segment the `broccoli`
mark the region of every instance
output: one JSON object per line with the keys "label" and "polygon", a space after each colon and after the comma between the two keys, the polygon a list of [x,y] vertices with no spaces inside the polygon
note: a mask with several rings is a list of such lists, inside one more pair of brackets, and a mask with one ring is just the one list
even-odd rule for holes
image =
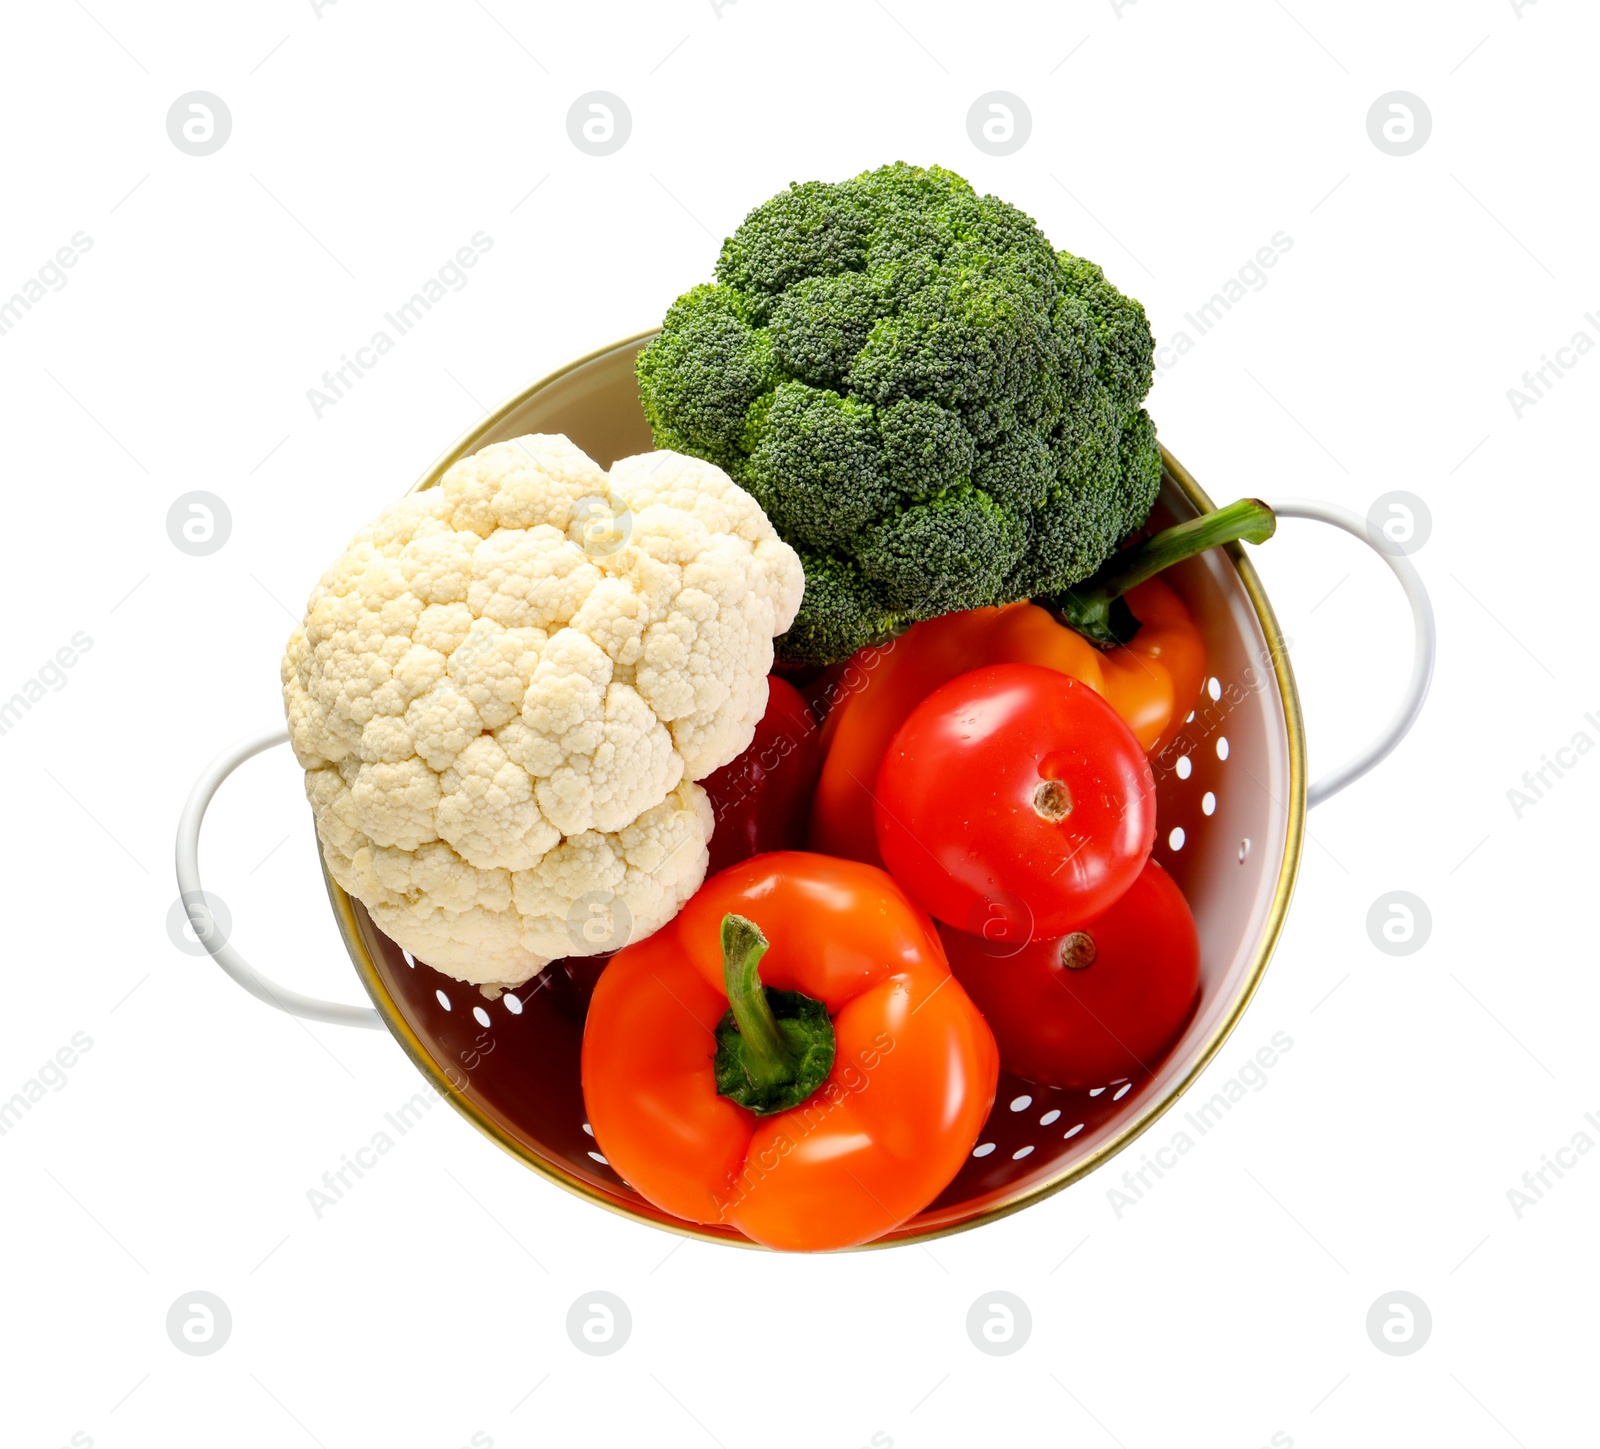
{"label": "broccoli", "polygon": [[1154,427],[1141,405],[1152,379],[1153,340],[1141,305],[1117,290],[1094,263],[1054,249],[1028,216],[946,170],[896,163],[841,183],[799,183],[753,210],[721,250],[715,279],[680,296],[637,364],[640,397],[657,445],[710,459],[747,488],[802,557],[808,583],[799,615],[777,649],[786,664],[829,664],[935,614],[1057,593],[1090,576],[1147,514],[1158,491],[1161,465]]}

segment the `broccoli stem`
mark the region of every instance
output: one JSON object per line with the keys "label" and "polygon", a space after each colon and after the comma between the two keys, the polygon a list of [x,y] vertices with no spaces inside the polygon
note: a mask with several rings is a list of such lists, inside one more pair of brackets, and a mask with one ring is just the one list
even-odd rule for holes
{"label": "broccoli stem", "polygon": [[1261,544],[1274,534],[1277,520],[1269,507],[1258,499],[1244,499],[1164,530],[1131,547],[1114,553],[1096,572],[1076,587],[1036,600],[1061,622],[1101,647],[1109,648],[1130,643],[1141,626],[1123,597],[1127,591],[1173,565],[1216,546],[1240,540]]}

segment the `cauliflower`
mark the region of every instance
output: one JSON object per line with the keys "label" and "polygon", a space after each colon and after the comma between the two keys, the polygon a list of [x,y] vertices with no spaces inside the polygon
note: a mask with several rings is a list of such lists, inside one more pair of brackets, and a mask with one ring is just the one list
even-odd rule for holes
{"label": "cauliflower", "polygon": [[714,464],[666,451],[622,459],[607,473],[562,435],[532,435],[492,445],[450,467],[438,486],[400,499],[358,534],[317,585],[281,663],[285,709],[330,874],[395,942],[436,968],[491,991],[523,982],[556,957],[599,953],[651,933],[672,918],[704,878],[713,823],[709,800],[695,783],[747,749],[766,702],[774,639],[791,625],[805,586],[798,555],[778,537],[759,505]]}

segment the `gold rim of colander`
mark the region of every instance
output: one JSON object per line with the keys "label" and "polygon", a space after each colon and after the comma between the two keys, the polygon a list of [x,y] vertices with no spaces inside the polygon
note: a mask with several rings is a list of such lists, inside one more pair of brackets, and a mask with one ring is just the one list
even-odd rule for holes
{"label": "gold rim of colander", "polygon": [[[1032,1206],[1085,1176],[1129,1146],[1173,1106],[1203,1072],[1235,1028],[1258,987],[1277,942],[1291,900],[1302,849],[1306,808],[1305,737],[1298,693],[1276,618],[1254,569],[1239,543],[1225,546],[1269,645],[1287,730],[1289,761],[1288,815],[1284,854],[1267,920],[1244,983],[1230,1009],[1179,1082],[1086,1157],[1051,1178],[969,1217],[920,1230],[912,1223],[860,1248],[883,1248],[927,1241],[973,1228]],[[368,950],[349,895],[331,879],[323,865],[324,880],[349,953],[381,1019],[433,1087],[489,1139],[547,1179],[585,1199],[621,1216],[686,1236],[742,1247],[759,1247],[740,1236],[623,1203],[526,1147],[458,1088],[403,1017]],[[434,487],[451,465],[479,449],[482,438],[539,392],[592,361],[651,338],[658,329],[651,328],[584,354],[533,382],[477,422],[429,468],[409,492]],[[1213,511],[1216,505],[1182,465],[1162,446],[1163,469],[1198,512]]]}

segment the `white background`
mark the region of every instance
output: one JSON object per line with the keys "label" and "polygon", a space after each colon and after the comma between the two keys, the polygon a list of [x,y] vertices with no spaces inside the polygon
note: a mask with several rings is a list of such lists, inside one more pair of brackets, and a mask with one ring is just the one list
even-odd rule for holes
{"label": "white background", "polygon": [[[0,1097],[81,1030],[94,1046],[0,1143],[0,1357],[7,1445],[459,1446],[494,1444],[1217,1446],[1591,1443],[1599,1153],[1587,1155],[1518,1219],[1506,1192],[1600,1112],[1593,919],[1595,754],[1517,819],[1506,792],[1600,711],[1591,590],[1593,354],[1517,419],[1505,391],[1582,326],[1596,337],[1593,66],[1600,26],[1578,1],[1273,0],[935,4],[686,0],[552,7],[521,0],[222,4],[52,0],[6,13],[4,296],[82,229],[94,247],[0,343],[6,467],[4,696],[82,629],[94,646],[1,742],[9,902]],[[611,1217],[537,1179],[441,1107],[320,1221],[306,1192],[418,1085],[388,1035],[300,1027],[170,944],[171,832],[190,780],[220,748],[281,718],[276,668],[292,615],[342,542],[489,406],[569,357],[655,322],[749,208],[794,178],[838,178],[894,158],[946,164],[1013,202],[1143,300],[1163,340],[1280,229],[1294,246],[1252,294],[1157,383],[1150,402],[1164,440],[1215,496],[1309,494],[1356,508],[1397,487],[1427,499],[1434,532],[1417,557],[1440,614],[1439,676],[1418,731],[1378,772],[1314,814],[1294,910],[1262,990],[1206,1080],[1214,1087],[1280,1030],[1295,1045],[1226,1123],[1120,1219],[1106,1196],[1124,1161],[1022,1215],[930,1246],[809,1260],[714,1249]],[[1341,759],[1387,716],[1410,657],[1399,589],[1353,539],[1290,522],[1257,560],[1294,651],[1315,769]],[[358,998],[318,880],[310,820],[292,759],[278,751],[242,771],[208,822],[206,881],[228,900],[245,954],[303,990]],[[469,280],[318,421],[305,392],[479,229],[495,242]],[[563,1329],[569,1303],[602,1287],[630,1304],[634,1336],[614,1357],[581,1356]],[[975,1297],[1003,1287],[1030,1304],[1032,1341],[1009,1358],[978,1354],[963,1325]],[[214,1357],[184,1357],[165,1336],[167,1306],[194,1288],[222,1296],[235,1327]],[[234,531],[220,553],[193,559],[168,542],[166,509],[191,488],[226,498]],[[598,160],[568,142],[567,106],[593,88],[621,94],[634,116],[627,146]],[[1364,1330],[1369,1304],[1400,1288],[1430,1305],[1432,1338],[1412,1357],[1381,1355]],[[982,155],[965,132],[970,102],[997,88],[1027,101],[1033,136],[1009,158]],[[172,100],[197,88],[225,98],[234,132],[214,156],[183,155],[164,129]],[[1368,140],[1368,106],[1396,88],[1421,95],[1434,117],[1428,144],[1396,159]],[[1394,888],[1429,903],[1432,939],[1404,959],[1372,947],[1367,909]]]}

